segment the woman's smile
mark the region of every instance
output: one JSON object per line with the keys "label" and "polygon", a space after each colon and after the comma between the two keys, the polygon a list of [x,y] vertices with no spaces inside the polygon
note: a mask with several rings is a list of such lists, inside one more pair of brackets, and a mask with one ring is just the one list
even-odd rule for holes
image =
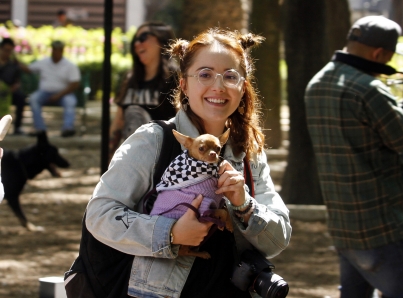
{"label": "woman's smile", "polygon": [[206,97],[205,100],[209,102],[209,103],[221,105],[225,104],[227,101],[226,99],[218,98],[212,98]]}
{"label": "woman's smile", "polygon": [[140,55],[146,52],[146,50],[144,49],[138,49],[137,52],[138,55]]}

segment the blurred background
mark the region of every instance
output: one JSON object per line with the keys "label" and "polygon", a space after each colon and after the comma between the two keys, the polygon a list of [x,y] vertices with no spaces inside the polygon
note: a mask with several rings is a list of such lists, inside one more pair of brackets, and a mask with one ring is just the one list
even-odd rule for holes
{"label": "blurred background", "polygon": [[[343,48],[348,29],[355,20],[366,15],[383,15],[403,25],[403,1],[395,0],[258,0],[113,0],[112,41],[111,62],[112,66],[111,97],[115,96],[123,77],[132,65],[129,44],[137,26],[147,20],[161,20],[173,26],[176,37],[188,39],[209,27],[217,26],[246,32],[250,31],[265,36],[266,42],[252,53],[256,63],[256,81],[263,105],[266,134],[266,147],[273,152],[283,152],[278,155],[273,154],[273,159],[278,158],[278,162],[272,166],[274,172],[279,168],[279,174],[274,176],[277,189],[288,204],[322,204],[312,150],[305,123],[303,95],[306,84],[331,58],[335,50]],[[26,64],[49,55],[50,41],[57,38],[66,42],[65,56],[77,64],[88,79],[90,88],[89,100],[97,101],[102,99],[102,69],[104,58],[104,0],[12,0],[0,2],[0,37],[12,37],[16,43],[15,53]],[[391,88],[400,101],[402,95],[401,80],[397,78],[381,78],[391,82]],[[66,26],[53,26],[60,10],[65,11],[68,21]],[[403,69],[402,59],[395,55],[391,66]]]}
{"label": "blurred background", "polygon": [[[138,26],[146,21],[159,20],[171,25],[177,38],[190,39],[203,30],[215,26],[260,34],[266,38],[265,42],[251,53],[256,65],[255,80],[263,107],[267,154],[273,182],[290,210],[293,234],[289,247],[274,260],[277,272],[291,284],[290,298],[338,298],[338,270],[337,257],[325,224],[326,211],[320,192],[313,151],[305,121],[304,93],[307,83],[331,58],[334,52],[344,47],[347,33],[352,23],[359,18],[368,15],[384,15],[403,26],[403,0],[179,0],[0,0],[0,38],[12,37],[16,43],[15,51],[18,58],[27,64],[50,55],[50,42],[58,38],[66,43],[65,56],[77,64],[87,81],[88,93],[86,127],[85,134],[65,140],[50,134],[51,140],[72,165],[70,170],[64,170],[62,178],[54,178],[45,172],[28,182],[21,197],[24,207],[32,221],[46,227],[45,237],[22,229],[8,207],[0,207],[0,298],[38,297],[38,277],[62,275],[77,256],[80,236],[82,214],[100,175],[101,103],[103,99],[104,29],[104,2],[112,1],[111,72],[110,108],[114,108],[113,99],[126,73],[132,66],[129,44]],[[17,149],[34,142],[31,138],[10,136],[2,142],[2,148]],[[397,76],[380,78],[390,85],[392,91],[400,102],[403,95],[402,78]],[[60,112],[49,111],[44,114],[58,128],[56,119],[62,119]],[[55,26],[59,10],[65,11],[67,22],[62,26]],[[403,71],[402,56],[396,55],[390,65]],[[25,126],[32,125],[28,107],[24,113]],[[403,51],[403,39],[398,45]]]}

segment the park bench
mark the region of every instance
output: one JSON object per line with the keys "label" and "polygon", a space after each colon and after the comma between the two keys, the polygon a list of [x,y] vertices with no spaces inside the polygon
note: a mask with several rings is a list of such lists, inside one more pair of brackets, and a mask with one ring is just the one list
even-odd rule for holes
{"label": "park bench", "polygon": [[[87,114],[86,107],[90,92],[91,92],[90,83],[90,76],[88,72],[83,72],[85,73],[81,73],[81,79],[79,88],[75,92],[77,99],[77,104],[76,108],[78,108],[81,110],[80,117],[81,123],[79,131],[82,135],[86,130],[86,120]],[[25,94],[27,94],[28,100],[29,102],[29,95],[38,89],[39,85],[39,76],[35,74],[31,74],[23,72],[21,75],[21,88]],[[63,108],[61,107],[50,104],[44,106],[51,106],[57,108]]]}

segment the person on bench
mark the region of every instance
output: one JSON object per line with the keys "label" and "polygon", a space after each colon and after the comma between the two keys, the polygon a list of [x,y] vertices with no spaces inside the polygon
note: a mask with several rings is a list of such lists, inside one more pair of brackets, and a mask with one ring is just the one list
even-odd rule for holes
{"label": "person on bench", "polygon": [[14,49],[15,45],[14,41],[10,38],[3,38],[0,44],[0,80],[4,82],[10,88],[12,96],[12,104],[15,105],[14,131],[13,134],[16,135],[23,135],[24,133],[21,127],[26,96],[21,89],[20,78],[21,70],[18,61],[14,55]]}
{"label": "person on bench", "polygon": [[39,89],[32,94],[29,100],[33,115],[34,127],[34,131],[29,135],[36,135],[40,132],[47,130],[42,115],[42,106],[47,105],[59,105],[64,108],[63,125],[61,133],[61,137],[69,137],[75,134],[74,124],[75,116],[75,108],[77,103],[77,99],[74,92],[79,86],[81,77],[79,69],[75,64],[63,57],[64,43],[60,41],[54,41],[51,45],[52,49],[51,56],[34,62],[29,65],[21,68],[26,72],[39,74]]}

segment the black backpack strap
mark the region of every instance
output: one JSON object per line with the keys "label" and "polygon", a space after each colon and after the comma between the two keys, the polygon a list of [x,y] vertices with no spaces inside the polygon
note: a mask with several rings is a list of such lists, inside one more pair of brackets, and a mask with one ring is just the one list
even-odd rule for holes
{"label": "black backpack strap", "polygon": [[175,138],[172,132],[172,129],[176,129],[175,123],[172,123],[161,120],[154,120],[150,122],[158,123],[163,129],[163,140],[160,154],[158,162],[154,173],[153,180],[154,186],[159,182],[165,170],[169,165],[174,158],[182,152],[181,147],[179,142]]}
{"label": "black backpack strap", "polygon": [[156,190],[156,185],[159,183],[164,172],[174,158],[181,153],[182,150],[180,144],[173,135],[172,130],[176,128],[175,123],[171,123],[166,121],[160,120],[155,120],[150,121],[159,125],[163,128],[163,138],[160,155],[157,163],[155,171],[153,177],[153,189],[146,194],[143,200],[143,213],[149,214],[151,211],[158,194]]}

